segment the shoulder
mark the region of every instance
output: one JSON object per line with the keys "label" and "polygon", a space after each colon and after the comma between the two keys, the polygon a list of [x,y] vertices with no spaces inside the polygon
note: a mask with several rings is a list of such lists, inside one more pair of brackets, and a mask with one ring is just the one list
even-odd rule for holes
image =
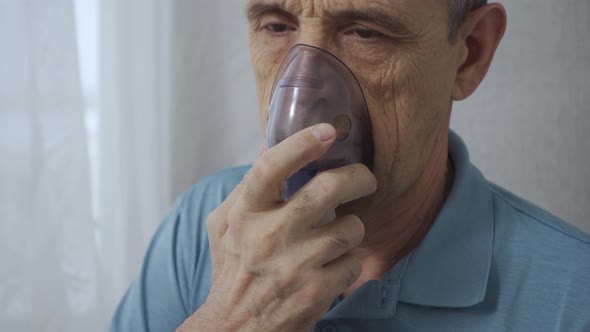
{"label": "shoulder", "polygon": [[539,207],[495,184],[490,184],[490,194],[494,217],[494,245],[490,286],[498,292],[499,306],[511,312],[531,313],[531,308],[535,308],[538,319],[544,319],[548,322],[565,321],[572,327],[587,323],[582,309],[590,306],[590,236],[573,226]]}
{"label": "shoulder", "polygon": [[180,195],[152,238],[144,259],[140,276],[131,286],[122,300],[113,318],[111,331],[150,330],[172,330],[178,326],[204,302],[210,286],[211,262],[205,221],[210,211],[216,208],[241,180],[249,168],[245,166],[219,171],[204,178],[184,193]]}
{"label": "shoulder", "polygon": [[226,169],[210,174],[193,185],[185,192],[180,195],[171,213],[179,222],[178,226],[187,238],[187,243],[194,243],[198,241],[200,249],[204,249],[208,246],[206,230],[206,220],[208,215],[220,205],[241,181],[250,168],[250,166],[240,166]]}
{"label": "shoulder", "polygon": [[180,270],[177,274],[183,276],[189,290],[186,297],[188,299],[186,304],[190,308],[189,312],[193,312],[203,303],[206,298],[210,284],[211,264],[209,250],[209,244],[206,223],[208,215],[219,206],[241,181],[251,166],[240,166],[215,172],[207,176],[196,183],[180,196],[171,212],[172,219],[176,220],[173,225],[174,231],[171,240],[177,257],[181,262],[175,267]]}
{"label": "shoulder", "polygon": [[579,247],[580,249],[590,251],[590,236],[579,229],[543,209],[528,201],[495,184],[490,183],[491,196],[495,214],[495,220],[500,223],[505,222],[512,223],[512,227],[516,229],[523,230],[527,229],[534,230],[536,235],[542,238],[551,237],[562,240],[569,247]]}
{"label": "shoulder", "polygon": [[225,199],[241,181],[252,166],[246,165],[221,170],[211,174],[202,179],[193,185],[179,197],[178,207],[184,210],[192,216],[196,217],[206,215],[219,206]]}
{"label": "shoulder", "polygon": [[515,274],[527,274],[529,279],[533,279],[541,283],[559,281],[570,289],[585,288],[584,292],[590,294],[590,236],[577,228],[528,201],[495,184],[490,184],[491,199],[494,213],[494,247],[495,257],[500,267],[505,267]]}
{"label": "shoulder", "polygon": [[205,192],[209,193],[211,191],[223,193],[224,192],[233,190],[240,182],[252,166],[248,165],[244,165],[225,169],[212,173],[191,186],[186,192],[181,195],[182,199],[191,200],[197,198]]}

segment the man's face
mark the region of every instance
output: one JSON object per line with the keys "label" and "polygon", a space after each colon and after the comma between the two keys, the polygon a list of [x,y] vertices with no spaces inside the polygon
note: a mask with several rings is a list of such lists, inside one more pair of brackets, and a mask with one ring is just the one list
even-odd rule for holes
{"label": "man's face", "polygon": [[247,9],[249,13],[251,58],[257,82],[260,118],[263,130],[265,127],[272,86],[278,68],[288,50],[295,44],[304,43],[325,49],[340,58],[355,74],[365,94],[372,124],[375,153],[373,172],[381,185],[377,195],[391,199],[403,194],[416,180],[428,165],[435,142],[446,137],[450,115],[451,99],[458,62],[458,48],[449,42],[447,1],[430,0],[249,0]]}

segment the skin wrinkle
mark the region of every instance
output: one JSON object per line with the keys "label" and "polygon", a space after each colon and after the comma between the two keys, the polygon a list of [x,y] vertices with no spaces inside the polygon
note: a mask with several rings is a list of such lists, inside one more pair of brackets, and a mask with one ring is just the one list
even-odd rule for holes
{"label": "skin wrinkle", "polygon": [[[367,1],[349,0],[308,0],[304,2],[283,0],[293,11],[289,13],[266,12],[249,22],[250,54],[257,85],[261,126],[265,132],[269,98],[278,67],[288,50],[297,43],[307,43],[327,50],[342,60],[356,76],[365,96],[373,127],[374,163],[370,170],[359,164],[327,171],[319,177],[357,167],[357,183],[340,173],[337,184],[325,182],[327,196],[321,197],[321,184],[312,180],[307,188],[320,205],[311,207],[289,226],[281,197],[269,197],[268,186],[275,190],[288,174],[327,150],[332,141],[322,144],[313,138],[309,128],[286,142],[284,147],[273,148],[262,154],[249,173],[248,179],[256,179],[251,186],[248,181],[234,190],[216,211],[208,216],[207,227],[213,267],[212,283],[206,302],[178,329],[201,328],[208,330],[292,330],[294,326],[306,331],[327,312],[334,296],[345,297],[369,280],[380,280],[400,259],[419,245],[436,219],[453,184],[453,164],[449,157],[448,134],[452,101],[468,97],[485,75],[506,27],[506,11],[500,3],[491,4],[470,13],[461,26],[458,43],[451,43],[448,37],[448,2],[437,0],[374,0],[369,2],[412,14],[415,25],[423,34],[408,42],[384,32],[355,14],[353,19],[325,15],[340,10],[362,11]],[[354,200],[335,209],[338,221],[319,226],[320,218],[329,204]],[[274,4],[278,0],[248,0],[248,9],[253,4]],[[220,234],[221,227],[215,227],[215,221],[227,223],[226,232]],[[329,240],[346,233],[346,242]],[[291,294],[283,301],[284,295],[274,290],[273,286]],[[282,162],[273,167],[269,157]]]}
{"label": "skin wrinkle", "polygon": [[[456,43],[457,37],[458,29],[462,20],[467,12],[485,4],[488,1],[470,0],[448,0],[448,18],[449,38],[452,43]],[[276,3],[288,9],[288,11],[294,12],[298,15],[297,9],[299,6],[288,1],[276,1]],[[368,1],[368,7],[372,7],[374,6],[379,7],[384,6],[377,1]],[[412,19],[406,19],[405,22],[412,22]],[[248,16],[252,19],[252,14]],[[405,15],[400,15],[401,17],[405,17]],[[312,11],[311,15],[315,16]]]}
{"label": "skin wrinkle", "polygon": [[[375,59],[371,61],[348,61],[349,66],[357,75],[362,86],[373,96],[372,100],[389,100],[385,103],[373,102],[373,107],[378,109],[389,110],[393,116],[386,116],[381,118],[388,124],[394,123],[395,126],[388,125],[380,129],[384,132],[386,145],[385,149],[396,156],[387,161],[388,166],[382,172],[391,174],[395,177],[402,151],[401,144],[401,113],[405,113],[404,119],[420,118],[419,112],[408,113],[401,110],[406,110],[419,103],[419,101],[410,102],[409,98],[413,90],[415,95],[423,95],[424,89],[415,83],[422,80],[423,76],[420,69],[423,63],[430,40],[422,35],[409,42],[386,46],[394,52],[388,52],[378,47],[358,50],[354,53],[362,53],[363,59]],[[259,95],[263,95],[263,118],[266,118],[266,110],[270,93],[268,88],[259,85]],[[258,57],[260,64],[255,63],[255,67],[267,69],[260,77],[272,77],[268,71],[270,66],[262,66],[263,57]],[[317,8],[311,6],[308,15],[318,15]],[[305,24],[313,24],[313,26],[306,29],[314,29],[318,21],[306,21]],[[397,58],[383,61],[384,54],[391,57],[391,53]],[[407,125],[417,120],[408,120],[404,125],[406,130],[412,129]],[[371,73],[378,73],[378,79],[370,78]],[[406,190],[398,193],[393,192],[391,196],[398,197]],[[285,1],[282,5],[289,7],[293,2]],[[424,28],[419,30],[428,33],[432,30]],[[322,29],[316,28],[320,34],[325,34]],[[296,15],[298,10],[294,8],[292,14]],[[428,135],[417,133],[421,138]],[[303,27],[301,35],[307,32]],[[299,25],[304,27],[302,20]],[[377,4],[377,0],[370,3]],[[407,165],[407,169],[414,168]],[[265,81],[259,78],[258,82]],[[347,53],[345,57],[351,58]],[[357,9],[355,5],[350,7]],[[381,2],[381,7],[389,7],[384,6]],[[419,174],[411,177],[416,178]],[[411,113],[414,116],[408,117]]]}
{"label": "skin wrinkle", "polygon": [[398,161],[398,157],[400,150],[399,124],[398,117],[399,117],[398,108],[394,106],[393,110],[396,132],[395,134],[391,134],[391,126],[387,125],[385,128],[386,134],[389,139],[388,142],[392,146],[391,139],[395,136],[395,143],[393,148],[390,148],[393,152],[396,157],[391,159],[388,166],[389,169],[394,170],[395,166]]}
{"label": "skin wrinkle", "polygon": [[[390,92],[392,97],[393,103],[392,112],[394,115],[393,119],[388,119],[388,124],[385,128],[388,137],[390,142],[395,136],[395,143],[393,147],[389,147],[391,152],[392,150],[396,157],[392,159],[389,165],[389,169],[393,170],[395,169],[395,165],[399,160],[398,158],[400,150],[400,135],[399,110],[403,109],[403,105],[398,106],[398,101],[396,97],[397,89],[399,87],[410,87],[409,80],[410,79],[408,76],[408,82],[401,84],[391,84],[391,92],[385,91],[382,93],[375,93],[378,95],[385,96],[387,99]],[[391,68],[389,73],[383,75],[387,76],[396,77],[396,73],[398,61],[396,61]],[[395,127],[395,135],[391,134],[391,128]],[[388,112],[383,104],[382,113]],[[392,121],[394,122],[394,126],[389,125]],[[384,84],[383,86],[385,87],[389,86]]]}
{"label": "skin wrinkle", "polygon": [[[396,94],[396,85],[392,85],[382,84],[386,81],[385,77],[395,77],[398,61],[394,61],[387,69],[387,72],[383,72],[380,78],[381,80],[381,86],[384,87],[383,92],[373,92],[374,96],[378,98],[377,96],[384,96],[393,100],[393,109],[391,110],[394,115],[393,119],[385,118],[388,123],[385,127],[385,131],[388,138],[389,149],[387,149],[396,155],[400,152],[399,137],[399,117]],[[381,114],[384,114],[388,112],[385,105],[381,105]],[[394,169],[395,159],[394,157],[389,165],[389,169]],[[391,131],[391,127],[395,127],[396,132],[392,135]],[[390,125],[391,121],[394,121],[394,126]],[[394,144],[392,142],[395,137]]]}
{"label": "skin wrinkle", "polygon": [[[338,207],[337,216],[355,214],[365,223],[365,238],[360,248],[354,252],[363,260],[363,276],[358,280],[378,279],[402,253],[408,252],[420,242],[443,203],[452,180],[452,170],[447,154],[447,132],[449,125],[453,91],[459,64],[458,57],[460,46],[450,43],[448,27],[448,3],[437,0],[379,0],[365,1],[345,0],[333,1],[311,0],[302,1],[288,0],[250,0],[248,4],[275,4],[290,12],[286,15],[267,15],[250,22],[250,43],[251,57],[257,83],[261,129],[265,132],[268,105],[275,74],[281,61],[290,47],[297,43],[304,43],[323,48],[340,58],[356,76],[365,94],[373,127],[375,158],[372,171],[378,181],[378,190],[372,195]],[[371,23],[333,15],[339,12],[361,12],[367,8],[377,9],[389,14],[406,16],[414,33],[409,39],[379,31],[383,36],[367,41],[346,33],[349,26],[373,29]],[[274,34],[263,28],[270,22],[284,24],[288,29],[283,34]]]}
{"label": "skin wrinkle", "polygon": [[[392,150],[395,155],[398,155],[400,151],[400,147],[399,140],[400,142],[399,118],[399,114],[398,109],[396,106],[393,111],[394,116],[393,120],[395,123],[395,145]],[[397,162],[397,158],[393,158],[391,163],[390,168],[393,169],[393,164]],[[390,133],[388,131],[388,135],[390,139],[392,138]]]}
{"label": "skin wrinkle", "polygon": [[[396,72],[399,61],[394,61],[391,65],[386,68],[386,71],[381,71],[382,75],[380,75],[380,82],[374,85],[383,88],[376,91],[372,90],[368,91],[375,99],[379,98],[392,99],[392,107],[388,111],[386,105],[380,105],[380,114],[384,115],[391,112],[394,116],[392,119],[385,116],[385,122],[386,120],[388,125],[384,126],[385,133],[388,139],[386,140],[389,146],[388,151],[391,151],[396,157],[391,159],[390,163],[388,165],[388,170],[394,170],[398,155],[400,151],[399,122],[399,112],[398,101],[396,95],[398,86],[403,86],[405,85],[393,84],[386,84],[386,77],[397,77]],[[392,127],[396,130],[395,134],[391,133]],[[389,125],[393,120],[394,126]],[[371,119],[373,122],[379,119]]]}

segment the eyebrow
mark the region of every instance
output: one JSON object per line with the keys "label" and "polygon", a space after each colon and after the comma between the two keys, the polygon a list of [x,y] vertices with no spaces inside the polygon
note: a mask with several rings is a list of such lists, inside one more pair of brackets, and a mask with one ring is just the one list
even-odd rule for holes
{"label": "eyebrow", "polygon": [[277,13],[289,15],[294,15],[279,4],[272,4],[262,3],[258,2],[247,7],[247,17],[248,21],[253,22],[257,21],[261,17],[266,14],[271,13]]}
{"label": "eyebrow", "polygon": [[407,22],[408,20],[404,15],[391,15],[375,8],[369,8],[361,10],[347,10],[337,11],[331,14],[333,16],[337,18],[341,18],[366,22],[375,24],[391,32],[393,32],[402,36],[410,36],[416,34]]}
{"label": "eyebrow", "polygon": [[[375,24],[389,31],[404,37],[416,35],[416,33],[411,27],[406,16],[402,15],[394,15],[386,13],[382,10],[375,8],[367,8],[360,10],[355,9],[339,10],[329,14],[330,16],[342,19],[362,21]],[[250,22],[254,22],[264,15],[270,13],[275,13],[296,16],[298,13],[292,13],[281,4],[273,3],[256,2],[247,8],[247,17]]]}

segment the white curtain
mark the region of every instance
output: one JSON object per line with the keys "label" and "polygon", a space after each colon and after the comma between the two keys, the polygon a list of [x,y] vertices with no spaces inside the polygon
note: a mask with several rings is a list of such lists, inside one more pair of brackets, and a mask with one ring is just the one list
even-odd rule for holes
{"label": "white curtain", "polygon": [[47,1],[0,1],[0,10],[0,131],[0,331],[80,331],[98,324],[97,311],[98,278],[96,248],[93,234],[95,225],[91,212],[87,149],[77,59],[73,11],[70,0]]}
{"label": "white curtain", "polygon": [[100,26],[101,72],[100,114],[99,221],[102,247],[100,259],[102,272],[103,320],[108,320],[114,307],[129,284],[138,274],[142,258],[151,236],[174,199],[196,181],[212,171],[253,160],[260,146],[260,135],[254,81],[249,62],[244,4],[241,0],[216,1],[102,0]]}
{"label": "white curtain", "polygon": [[499,1],[505,5],[508,15],[508,28],[488,75],[474,96],[454,106],[452,125],[469,145],[472,159],[488,178],[535,203],[582,229],[590,233],[590,105],[590,0],[555,1],[551,0],[519,0],[515,1]]}
{"label": "white curtain", "polygon": [[[72,0],[32,1],[0,1],[0,40],[2,47],[0,58],[0,251],[0,331],[102,331],[107,327],[114,308],[130,283],[138,274],[145,249],[154,231],[175,197],[200,178],[217,169],[249,162],[257,153],[260,142],[255,89],[248,56],[246,24],[242,0],[214,1],[99,0],[99,81],[96,131],[89,141],[84,131],[84,113],[76,46],[76,30]],[[91,181],[91,167],[97,177]]]}
{"label": "white curtain", "polygon": [[[198,179],[215,170],[252,161],[259,150],[260,136],[254,80],[248,59],[247,32],[243,0],[212,1],[208,0],[99,0],[99,56],[98,141],[89,163],[96,169],[96,187],[91,189],[88,155],[89,144],[85,135],[72,0],[0,0],[0,281],[0,331],[104,331],[115,307],[132,279],[137,276],[145,249],[154,231],[175,197]],[[589,145],[585,129],[589,127],[588,94],[581,93],[590,76],[589,47],[584,42],[589,28],[587,0],[576,0],[561,8],[551,1],[524,0],[522,5],[508,5],[511,22],[506,40],[483,88],[469,102],[458,104],[453,125],[464,135],[476,162],[493,178],[575,223],[590,230],[587,185]],[[530,85],[530,77],[557,77],[568,85],[540,80]],[[548,32],[560,45],[548,52]],[[560,106],[543,102],[558,95]],[[526,72],[512,72],[513,68],[526,68]],[[533,16],[542,11],[544,21]],[[518,54],[526,46],[527,57]],[[494,140],[500,129],[502,140]],[[93,215],[91,202],[97,203]]]}
{"label": "white curtain", "polygon": [[138,273],[143,253],[152,234],[172,199],[169,189],[169,136],[168,65],[167,58],[169,37],[165,36],[168,23],[169,2],[146,0],[128,1],[106,0],[100,2],[100,60],[98,189],[98,221],[100,232],[100,258],[103,313],[102,320],[108,321],[114,308],[131,281]]}

